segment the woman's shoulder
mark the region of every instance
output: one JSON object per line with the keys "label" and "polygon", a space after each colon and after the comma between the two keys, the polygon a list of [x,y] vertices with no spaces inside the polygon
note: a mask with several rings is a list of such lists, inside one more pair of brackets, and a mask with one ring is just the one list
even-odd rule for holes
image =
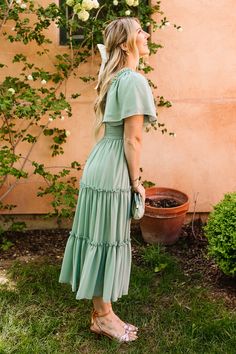
{"label": "woman's shoulder", "polygon": [[141,83],[147,84],[148,82],[146,78],[140,73],[133,70],[129,68],[125,68],[121,70],[113,77],[112,83],[120,85],[121,84],[122,86],[123,82],[125,85],[129,83],[132,85],[133,85],[137,83],[143,84]]}
{"label": "woman's shoulder", "polygon": [[103,122],[115,121],[120,122],[125,118],[134,115],[139,114],[143,114],[145,117],[145,121],[153,122],[156,121],[156,110],[153,95],[149,84],[147,79],[140,73],[128,68],[124,68],[115,75],[113,83],[109,89],[107,95],[106,105]]}

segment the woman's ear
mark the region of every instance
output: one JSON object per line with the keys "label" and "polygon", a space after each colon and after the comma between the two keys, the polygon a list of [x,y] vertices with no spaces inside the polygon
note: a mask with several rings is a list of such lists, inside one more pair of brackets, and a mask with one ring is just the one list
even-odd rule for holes
{"label": "woman's ear", "polygon": [[120,46],[122,50],[127,51],[128,50],[126,42],[122,43],[121,42]]}

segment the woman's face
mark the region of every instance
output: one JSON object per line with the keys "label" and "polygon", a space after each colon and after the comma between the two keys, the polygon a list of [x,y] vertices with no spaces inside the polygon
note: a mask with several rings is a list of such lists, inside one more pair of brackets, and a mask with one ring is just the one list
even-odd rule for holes
{"label": "woman's face", "polygon": [[141,27],[139,23],[135,21],[135,30],[137,34],[136,41],[136,45],[139,52],[139,56],[141,57],[149,55],[149,50],[147,42],[147,40],[150,36],[150,34],[144,31]]}

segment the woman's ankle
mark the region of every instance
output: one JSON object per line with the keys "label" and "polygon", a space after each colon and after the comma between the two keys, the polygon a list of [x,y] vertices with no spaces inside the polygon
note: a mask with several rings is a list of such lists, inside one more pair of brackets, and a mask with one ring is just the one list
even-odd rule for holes
{"label": "woman's ankle", "polygon": [[98,314],[98,315],[102,314],[109,313],[112,309],[111,303],[105,303],[102,298],[98,297],[94,297],[93,300],[93,305],[94,309]]}

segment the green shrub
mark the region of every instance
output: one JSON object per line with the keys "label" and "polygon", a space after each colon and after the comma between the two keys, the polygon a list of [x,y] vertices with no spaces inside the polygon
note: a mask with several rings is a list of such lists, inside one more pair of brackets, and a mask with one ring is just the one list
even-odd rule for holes
{"label": "green shrub", "polygon": [[208,250],[210,256],[212,256],[219,267],[227,275],[236,276],[236,192],[226,194],[223,200],[218,203],[214,208],[214,210],[210,213],[207,225],[205,226],[204,230],[209,243]]}

